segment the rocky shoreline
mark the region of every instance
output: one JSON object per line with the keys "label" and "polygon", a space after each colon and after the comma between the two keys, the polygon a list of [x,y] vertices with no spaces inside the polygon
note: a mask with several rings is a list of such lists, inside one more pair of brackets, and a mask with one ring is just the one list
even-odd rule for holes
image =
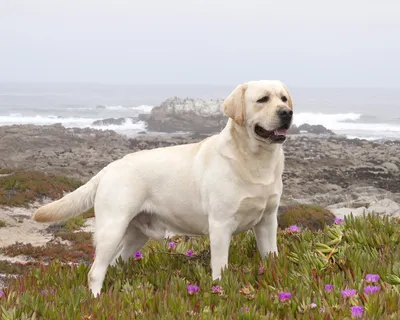
{"label": "rocky shoreline", "polygon": [[[289,136],[283,147],[285,152],[286,160],[284,175],[284,202],[304,202],[329,205],[355,198],[358,193],[364,194],[368,188],[368,193],[386,194],[390,199],[400,202],[400,145],[400,141],[375,142],[357,139],[351,140],[333,135],[298,134]],[[97,172],[109,163],[129,153],[140,150],[201,141],[205,136],[199,135],[142,135],[129,139],[110,130],[80,129],[67,129],[60,125],[39,126],[31,125],[0,126],[0,168],[21,168],[65,175],[86,181]]]}
{"label": "rocky shoreline", "polygon": [[[285,170],[283,175],[284,191],[280,208],[296,204],[314,204],[327,208],[338,217],[342,218],[350,212],[357,215],[367,211],[400,217],[400,142],[373,142],[359,139],[351,140],[339,136],[327,134],[291,134],[283,146],[286,158]],[[0,126],[0,169],[18,170],[23,169],[63,175],[85,182],[109,163],[129,153],[141,150],[196,142],[201,140],[207,135],[195,134],[176,134],[140,135],[135,138],[128,138],[110,130],[106,131],[93,129],[67,129],[60,125],[39,126],[31,125],[14,125],[12,126]],[[0,232],[0,248],[15,242],[27,243],[38,246],[58,240],[46,227],[31,220],[29,215],[42,203],[36,202],[29,208],[16,208],[0,207],[0,220],[7,224]],[[0,255],[0,261],[7,261],[15,263],[26,263],[32,260],[28,257],[22,256],[14,258]],[[88,232],[93,231],[93,218],[89,218],[80,230]],[[2,275],[0,273],[0,288]]]}
{"label": "rocky shoreline", "polygon": [[[384,198],[400,203],[400,160],[397,156],[400,150],[400,142],[374,142],[358,139],[350,140],[342,137],[329,135],[300,134],[288,136],[288,140],[284,145],[286,160],[284,175],[284,188],[283,203],[310,203],[327,206],[369,196],[374,201]],[[59,125],[41,126],[27,125],[0,126],[0,168],[21,168],[64,175],[86,181],[107,164],[129,153],[141,150],[200,141],[206,136],[198,135],[142,135],[135,138],[128,138],[114,132],[91,129],[67,129]]]}

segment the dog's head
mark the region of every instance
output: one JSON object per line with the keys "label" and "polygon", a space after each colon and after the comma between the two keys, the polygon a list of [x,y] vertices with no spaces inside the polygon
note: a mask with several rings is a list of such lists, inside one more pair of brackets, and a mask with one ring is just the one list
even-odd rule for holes
{"label": "dog's head", "polygon": [[251,81],[236,87],[233,91],[225,100],[222,105],[223,112],[227,115],[238,125],[246,129],[249,135],[261,142],[268,143],[283,143],[286,139],[286,134],[292,122],[293,108],[293,102],[289,91],[285,85],[280,81],[274,80],[262,80],[260,81]]}

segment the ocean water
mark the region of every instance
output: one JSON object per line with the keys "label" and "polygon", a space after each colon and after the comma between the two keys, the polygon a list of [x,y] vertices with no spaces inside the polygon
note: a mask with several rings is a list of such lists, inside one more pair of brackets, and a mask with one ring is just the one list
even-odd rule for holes
{"label": "ocean water", "polygon": [[[125,85],[85,84],[13,84],[1,83],[0,88],[0,125],[23,124],[45,125],[59,123],[66,127],[88,127],[100,129],[110,129],[129,136],[134,136],[145,129],[145,122],[133,122],[128,118],[122,125],[100,126],[91,125],[94,121],[109,118],[127,118],[134,117],[141,113],[150,113],[152,108],[171,96],[210,99],[220,99],[226,97],[235,86],[199,86]],[[295,88],[290,88],[293,98],[295,107],[294,124],[299,125],[306,123],[316,125],[320,124],[333,131],[351,138],[360,138],[372,140],[383,139],[393,139],[400,140],[400,89],[390,88]]]}

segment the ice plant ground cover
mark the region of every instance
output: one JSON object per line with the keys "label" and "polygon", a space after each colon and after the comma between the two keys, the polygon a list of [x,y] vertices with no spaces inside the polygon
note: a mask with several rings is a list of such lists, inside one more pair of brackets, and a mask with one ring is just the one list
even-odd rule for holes
{"label": "ice plant ground cover", "polygon": [[323,231],[315,232],[305,229],[295,232],[280,229],[278,237],[279,257],[272,256],[261,262],[252,231],[234,237],[230,250],[230,270],[225,270],[219,283],[213,282],[210,275],[210,264],[209,241],[207,237],[192,238],[186,241],[179,237],[159,242],[150,242],[126,263],[119,262],[108,270],[101,296],[97,299],[92,297],[87,287],[87,275],[91,261],[69,266],[55,260],[49,266],[33,267],[21,277],[10,280],[8,288],[0,293],[1,319],[182,319],[186,318],[205,319],[400,319],[400,221],[394,218],[371,216],[354,218],[350,216],[342,223],[326,227]]}

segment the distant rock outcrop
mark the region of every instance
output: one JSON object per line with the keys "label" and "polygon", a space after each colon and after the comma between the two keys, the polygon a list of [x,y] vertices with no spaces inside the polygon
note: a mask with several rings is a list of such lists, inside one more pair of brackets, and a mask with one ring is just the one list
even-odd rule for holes
{"label": "distant rock outcrop", "polygon": [[289,129],[288,132],[288,134],[300,134],[300,131],[298,127],[294,124],[292,124]]}
{"label": "distant rock outcrop", "polygon": [[218,133],[225,125],[228,118],[221,112],[220,108],[222,100],[185,99],[181,99],[177,97],[172,97],[163,102],[160,106],[153,108],[147,121],[148,125],[147,129],[150,131],[167,132],[180,132],[178,131],[201,133]]}
{"label": "distant rock outcrop", "polygon": [[310,125],[306,123],[301,125],[298,128],[300,132],[304,131],[308,133],[318,134],[322,134],[335,135],[332,131],[328,129],[321,125]]}

